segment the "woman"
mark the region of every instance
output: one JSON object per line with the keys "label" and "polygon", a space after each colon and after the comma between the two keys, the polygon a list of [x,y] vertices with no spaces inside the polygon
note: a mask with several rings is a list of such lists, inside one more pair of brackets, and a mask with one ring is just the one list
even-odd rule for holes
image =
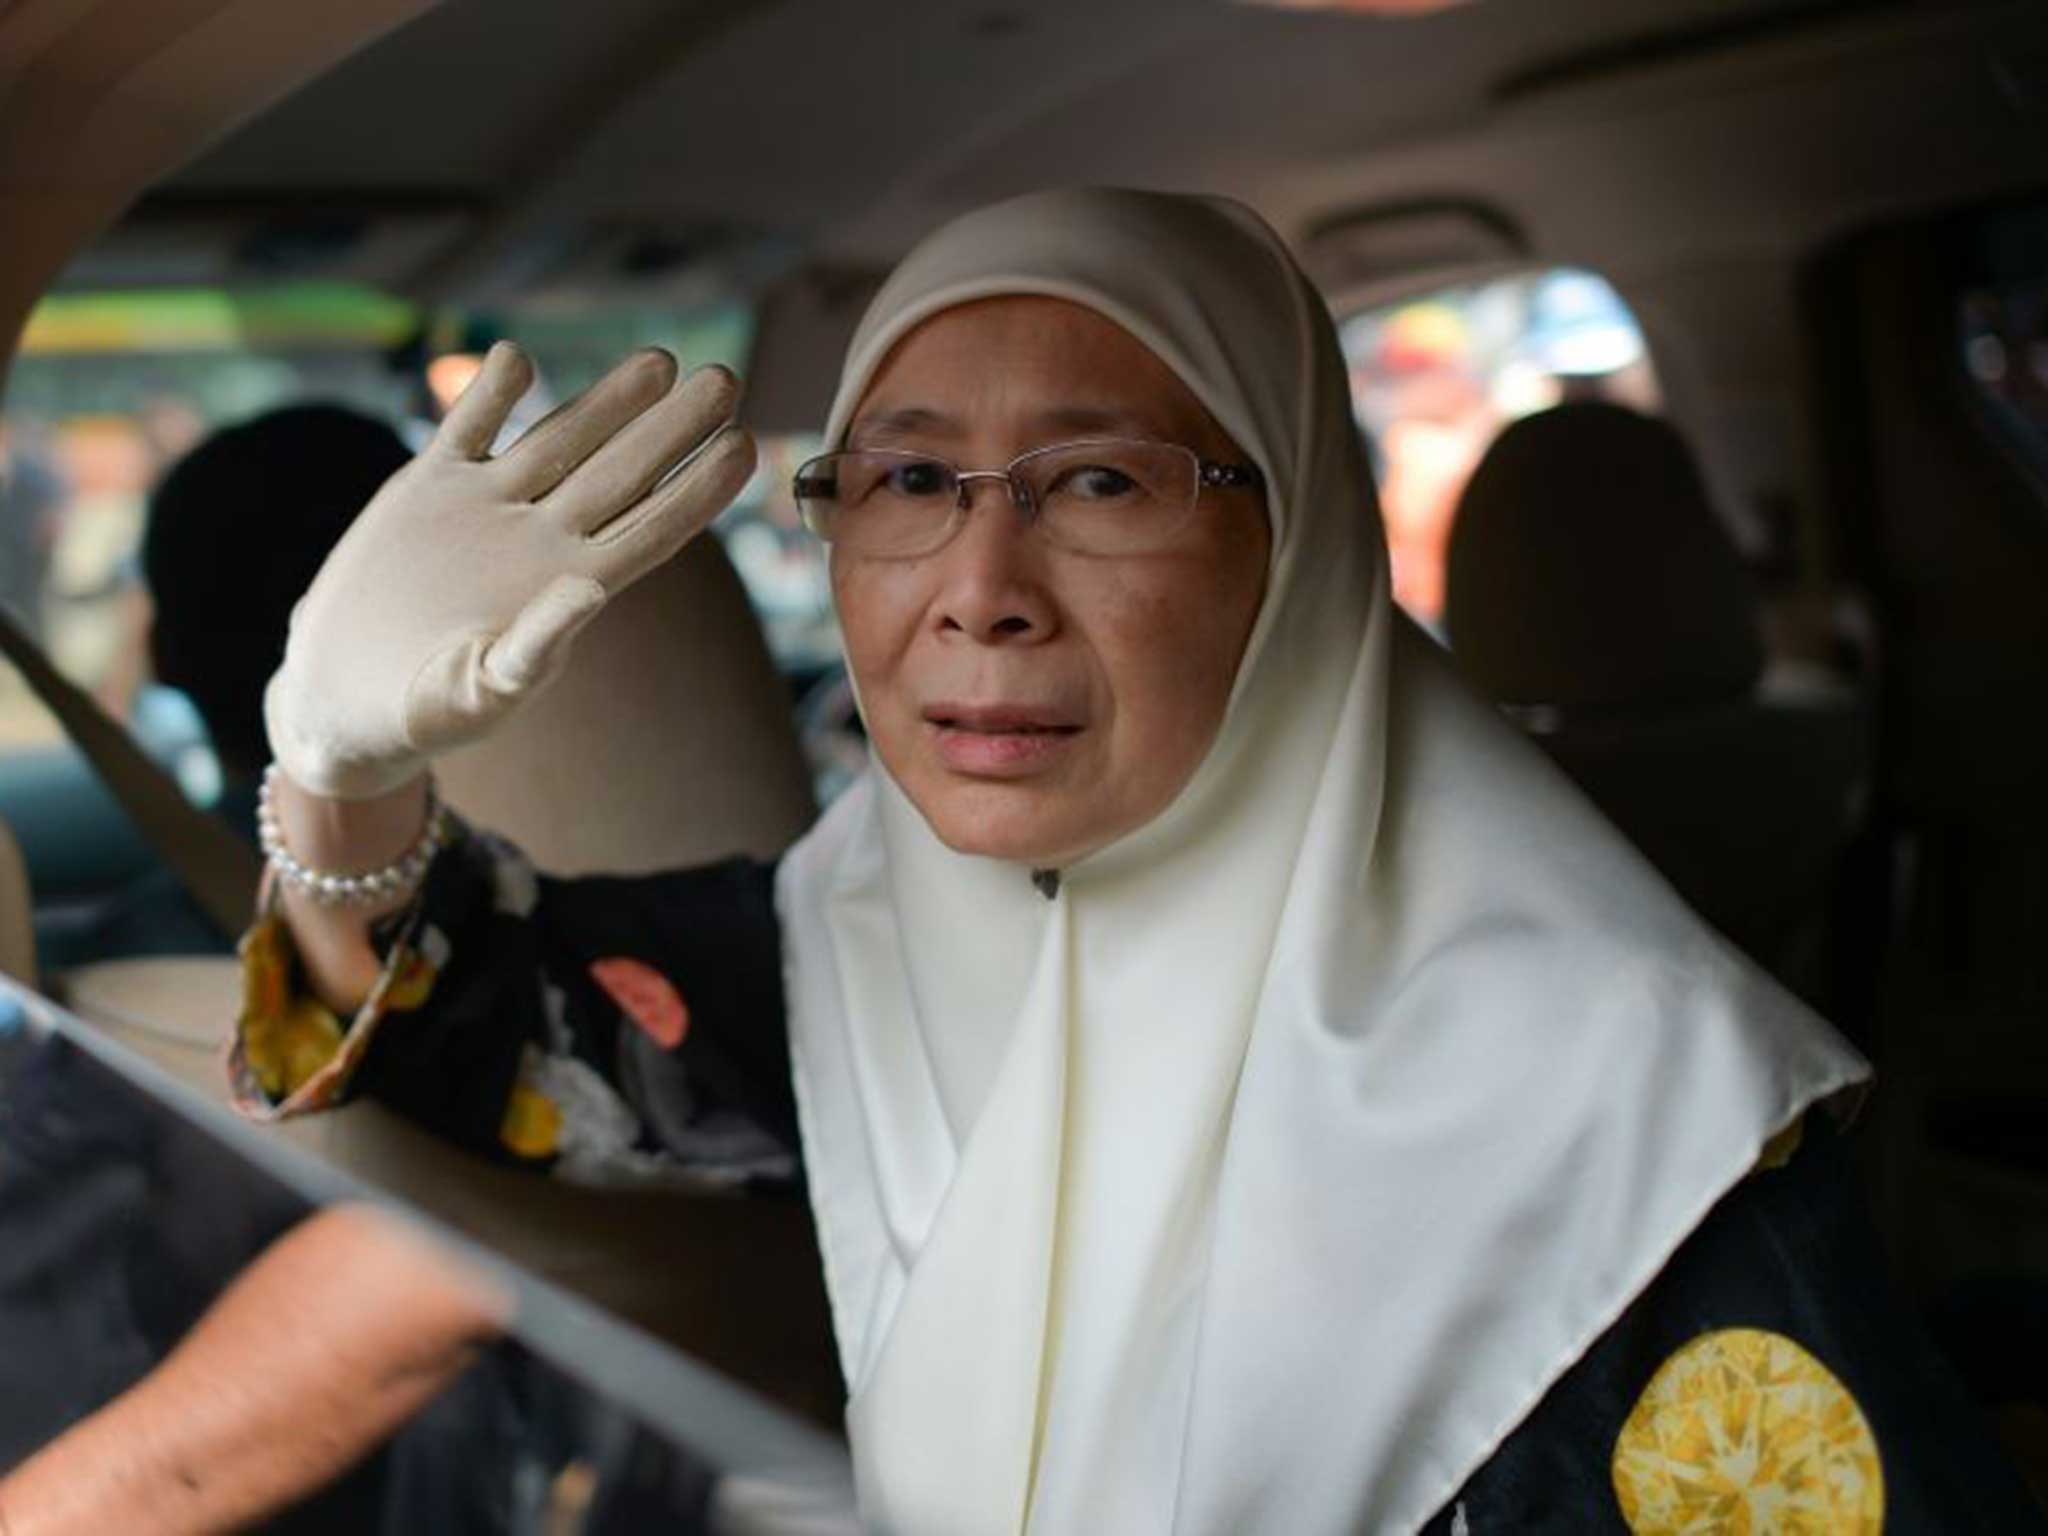
{"label": "woman", "polygon": [[[1826,1131],[1780,1171],[1808,1110],[1865,1078],[1857,1056],[1708,932],[1510,731],[1459,691],[1395,612],[1330,320],[1276,236],[1235,204],[1118,191],[1029,196],[958,220],[904,261],[861,326],[802,500],[831,545],[834,593],[878,764],[772,872],[741,864],[647,880],[536,882],[511,850],[442,826],[419,774],[432,753],[479,734],[547,676],[606,592],[669,554],[738,488],[749,457],[729,428],[665,484],[657,474],[729,413],[730,382],[634,359],[498,461],[482,457],[525,372],[500,350],[423,458],[382,491],[314,585],[271,693],[276,881],[292,947],[346,1029],[304,1000],[245,1019],[239,1082],[273,1114],[375,1091],[471,1143],[596,1175],[655,1156],[727,1180],[804,1174],[821,1241],[865,1522],[889,1532],[1681,1530],[1705,1487],[1764,1527],[1939,1529],[2025,1516],[1921,1356],[1871,1347],[1882,1304],[1840,1305],[1850,1257],[1827,1196]],[[1699,1433],[1702,1400],[1750,1437],[1734,1449]],[[256,964],[286,960],[283,928],[251,940]]]}

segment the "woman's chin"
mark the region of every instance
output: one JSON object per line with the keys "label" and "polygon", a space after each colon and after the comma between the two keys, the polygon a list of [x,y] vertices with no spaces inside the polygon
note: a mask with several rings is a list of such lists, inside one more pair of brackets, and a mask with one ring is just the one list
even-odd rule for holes
{"label": "woman's chin", "polygon": [[1091,824],[1090,807],[1072,804],[1072,795],[1045,786],[1000,782],[953,782],[922,794],[910,789],[911,798],[938,839],[954,852],[1041,868],[1064,867],[1108,841],[1108,834]]}

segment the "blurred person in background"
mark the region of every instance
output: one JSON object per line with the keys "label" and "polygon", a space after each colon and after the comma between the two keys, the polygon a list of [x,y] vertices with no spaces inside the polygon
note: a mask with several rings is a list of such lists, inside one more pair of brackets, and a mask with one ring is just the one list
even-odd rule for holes
{"label": "blurred person in background", "polygon": [[[220,773],[214,810],[253,845],[257,781],[268,755],[262,716],[263,685],[281,659],[290,611],[333,546],[377,488],[410,457],[391,426],[333,404],[278,409],[213,435],[172,466],[150,497],[141,550],[142,573],[151,601],[147,651],[157,680],[187,695],[205,724]],[[167,868],[138,879],[109,903],[85,946],[94,959],[143,954],[229,952],[234,938],[215,927]]]}

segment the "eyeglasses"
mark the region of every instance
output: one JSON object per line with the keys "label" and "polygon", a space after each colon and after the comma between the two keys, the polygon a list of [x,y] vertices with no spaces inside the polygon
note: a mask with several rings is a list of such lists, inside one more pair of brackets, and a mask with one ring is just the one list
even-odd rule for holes
{"label": "eyeglasses", "polygon": [[971,503],[973,481],[1006,482],[1013,508],[1031,518],[1045,541],[1070,552],[1109,556],[1143,554],[1170,548],[1189,524],[1203,488],[1258,487],[1262,479],[1255,465],[1214,463],[1179,445],[1142,440],[1104,439],[1060,443],[1021,454],[1001,470],[967,471],[936,455],[894,450],[853,450],[815,457],[799,468],[792,488],[805,525],[818,537],[854,555],[879,558],[910,558],[932,553],[947,543],[963,524]]}

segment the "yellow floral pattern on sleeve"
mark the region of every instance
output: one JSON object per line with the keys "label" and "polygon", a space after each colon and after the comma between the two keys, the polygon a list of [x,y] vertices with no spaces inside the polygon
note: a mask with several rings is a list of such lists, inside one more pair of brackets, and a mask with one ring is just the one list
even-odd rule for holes
{"label": "yellow floral pattern on sleeve", "polygon": [[500,1129],[500,1139],[507,1148],[520,1157],[537,1160],[553,1156],[559,1148],[564,1119],[559,1106],[541,1091],[523,1081],[516,1085],[509,1097]]}
{"label": "yellow floral pattern on sleeve", "polygon": [[279,919],[265,914],[245,938],[242,948],[244,996],[240,1020],[240,1047],[249,1070],[269,1100],[284,1100],[299,1090],[333,1059],[341,1044],[344,1032],[337,1016],[309,994],[296,994],[291,975],[293,960]]}
{"label": "yellow floral pattern on sleeve", "polygon": [[253,927],[242,939],[243,1002],[226,1060],[231,1101],[246,1117],[267,1122],[326,1109],[342,1101],[376,1031],[391,1015],[419,1009],[428,999],[449,952],[447,940],[433,925],[407,922],[366,1002],[346,1024],[305,988],[288,927],[266,900]]}
{"label": "yellow floral pattern on sleeve", "polygon": [[1877,1444],[1863,1412],[1842,1383],[1805,1349],[1782,1335],[1758,1329],[1728,1329],[1701,1335],[1668,1358],[1646,1387],[1618,1436],[1612,1463],[1613,1482],[1625,1521],[1635,1536],[1879,1536],[1883,1528],[1884,1484]]}

